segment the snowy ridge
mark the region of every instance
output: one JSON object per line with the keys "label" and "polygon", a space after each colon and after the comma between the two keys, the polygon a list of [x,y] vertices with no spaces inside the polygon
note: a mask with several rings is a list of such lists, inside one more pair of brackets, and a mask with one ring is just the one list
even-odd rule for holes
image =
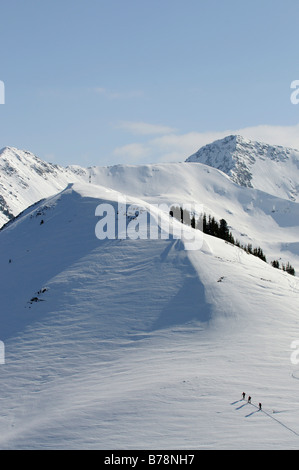
{"label": "snowy ridge", "polygon": [[[130,191],[129,178],[135,194],[143,195],[144,197],[171,192],[174,197],[176,196],[174,185],[171,180],[173,171],[180,186],[191,178],[194,167],[189,168],[189,172],[182,165],[183,177],[179,180],[176,176],[179,167],[175,164],[155,165],[118,165],[110,167],[103,167],[83,168],[79,166],[70,166],[66,168],[45,162],[29,152],[10,147],[6,147],[0,151],[0,226],[21,212],[32,204],[46,197],[51,196],[65,188],[68,184],[77,182],[86,183],[91,179],[92,184],[98,184],[113,188],[126,194]],[[275,196],[293,201],[298,201],[299,159],[299,152],[295,150],[281,147],[277,147],[247,140],[239,136],[229,136],[224,139],[215,142],[204,147],[187,159],[187,162],[195,162],[216,168],[230,177],[232,181],[242,186],[257,189]],[[191,196],[195,182],[189,191]],[[184,193],[188,192],[187,186]]]}
{"label": "snowy ridge", "polygon": [[[95,208],[104,201],[117,205],[119,192],[96,185],[73,184],[59,194],[34,206],[0,232],[0,255],[1,337],[6,347],[6,364],[1,366],[0,448],[8,449],[41,448],[163,449],[298,448],[299,418],[297,369],[290,361],[290,342],[299,336],[297,308],[299,288],[298,280],[231,245],[213,237],[205,236],[202,250],[186,251],[181,240],[98,240],[95,236]],[[252,406],[240,400],[243,391],[252,395]],[[142,200],[131,196],[127,202],[141,204]],[[263,402],[263,412],[255,412],[258,401]],[[151,203],[142,201],[148,209]]]}
{"label": "snowy ridge", "polygon": [[282,198],[286,198],[294,201],[298,201],[299,187],[298,181],[299,175],[299,151],[294,149],[287,148],[279,146],[273,146],[259,142],[251,141],[240,136],[233,135],[204,146],[186,160],[188,162],[196,162],[203,163],[218,169],[225,173],[236,183],[242,186],[256,188]]}

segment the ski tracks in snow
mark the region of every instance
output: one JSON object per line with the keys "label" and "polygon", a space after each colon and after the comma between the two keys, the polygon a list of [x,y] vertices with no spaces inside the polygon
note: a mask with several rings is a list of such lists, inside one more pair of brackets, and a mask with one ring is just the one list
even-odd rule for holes
{"label": "ski tracks in snow", "polygon": [[237,405],[236,411],[238,411],[243,408],[247,406],[253,407],[257,410],[251,412],[246,415],[245,414],[245,418],[249,418],[254,415],[259,413],[263,414],[271,419],[295,435],[299,437],[299,433],[282,422],[273,416],[268,412],[262,409],[258,409],[260,408],[254,404],[249,402],[242,399],[241,399],[231,403],[231,405],[235,405],[244,402],[244,403],[238,406]]}

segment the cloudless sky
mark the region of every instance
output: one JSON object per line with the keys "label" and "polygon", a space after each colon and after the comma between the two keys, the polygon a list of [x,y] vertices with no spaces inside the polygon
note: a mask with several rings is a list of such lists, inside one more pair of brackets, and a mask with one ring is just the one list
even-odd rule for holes
{"label": "cloudless sky", "polygon": [[299,122],[299,108],[290,103],[290,83],[299,78],[298,46],[299,42],[298,16],[299,12],[299,0],[150,0],[0,0],[1,25],[0,32],[0,79],[5,83],[5,104],[0,106],[0,147],[12,146],[31,151],[43,159],[64,165],[74,163],[86,166],[163,160],[163,142],[186,141],[189,133],[201,134],[261,126],[296,126]]}

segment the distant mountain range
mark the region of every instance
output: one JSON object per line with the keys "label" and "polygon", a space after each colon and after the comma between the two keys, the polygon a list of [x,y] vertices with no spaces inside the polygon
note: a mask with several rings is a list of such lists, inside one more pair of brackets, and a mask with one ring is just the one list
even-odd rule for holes
{"label": "distant mountain range", "polygon": [[[235,183],[242,186],[258,189],[273,195],[293,201],[299,201],[299,151],[293,149],[251,141],[239,136],[233,135],[204,146],[186,160],[186,162],[201,163],[215,168],[223,172]],[[69,183],[82,182],[88,182],[91,174],[93,182],[101,177],[108,186],[113,173],[117,173],[122,166],[85,168],[75,165],[65,167],[45,162],[30,152],[10,147],[6,147],[0,151],[0,226],[32,204],[44,198],[55,194],[65,188]]]}

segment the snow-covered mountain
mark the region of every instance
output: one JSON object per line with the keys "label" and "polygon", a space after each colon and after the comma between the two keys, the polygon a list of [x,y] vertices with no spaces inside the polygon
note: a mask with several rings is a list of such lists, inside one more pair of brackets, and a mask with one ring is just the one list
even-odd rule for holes
{"label": "snow-covered mountain", "polygon": [[240,136],[236,135],[232,135],[201,148],[186,160],[188,162],[199,162],[217,168],[225,173],[236,183],[243,186],[259,189],[282,198],[286,198],[295,201],[299,201],[299,151],[294,149],[278,146],[274,146],[259,142],[251,141]]}
{"label": "snow-covered mountain", "polygon": [[72,166],[65,168],[61,166],[45,162],[30,152],[20,150],[10,147],[6,147],[0,151],[0,227],[2,225],[32,204],[46,197],[53,195],[62,190],[71,182],[88,181],[88,171],[77,166]]}
{"label": "snow-covered mountain", "polygon": [[[236,185],[224,172],[200,163],[177,163],[136,166],[120,165],[108,168],[92,168],[91,183],[77,183],[27,209],[0,231],[0,291],[1,307],[0,339],[5,343],[5,364],[1,366],[0,447],[4,449],[88,448],[99,449],[257,449],[298,448],[299,430],[298,384],[299,369],[291,360],[292,342],[299,340],[298,302],[299,280],[224,241],[184,226],[185,235],[192,234],[200,249],[187,251],[184,239],[162,238],[123,239],[118,232],[110,239],[99,240],[95,234],[97,223],[96,209],[101,203],[113,206],[116,223],[121,216],[139,230],[145,213],[151,211],[162,232],[167,223],[178,226],[165,208],[157,218],[157,204],[197,203],[218,219],[225,217],[236,238],[262,247],[268,259],[289,260],[299,272],[299,203],[252,188]],[[241,398],[242,391],[253,396],[251,405]],[[125,196],[133,217],[119,203]],[[261,412],[256,407],[260,401],[264,407]]]}
{"label": "snow-covered mountain", "polygon": [[[0,227],[31,205],[64,189],[68,184],[77,182],[84,183],[89,181],[116,189],[125,193],[132,192],[136,195],[148,196],[152,194],[156,195],[155,190],[176,196],[172,179],[172,171],[171,166],[164,166],[163,176],[166,180],[167,188],[163,187],[164,179],[160,189],[161,165],[136,166],[132,165],[118,165],[110,167],[102,167],[84,168],[76,165],[65,167],[45,162],[30,152],[7,147],[0,151]],[[261,143],[249,141],[239,136],[229,136],[224,139],[217,141],[202,148],[186,160],[186,162],[201,163],[218,169],[230,177],[232,181],[239,185],[260,190],[269,194],[292,201],[299,201],[299,151],[282,147],[276,147]],[[189,172],[184,169],[182,178],[178,179],[180,186],[185,186],[185,194],[193,192],[194,184],[189,191],[188,184]],[[194,167],[189,167],[191,173]],[[131,178],[129,184],[127,178]]]}

